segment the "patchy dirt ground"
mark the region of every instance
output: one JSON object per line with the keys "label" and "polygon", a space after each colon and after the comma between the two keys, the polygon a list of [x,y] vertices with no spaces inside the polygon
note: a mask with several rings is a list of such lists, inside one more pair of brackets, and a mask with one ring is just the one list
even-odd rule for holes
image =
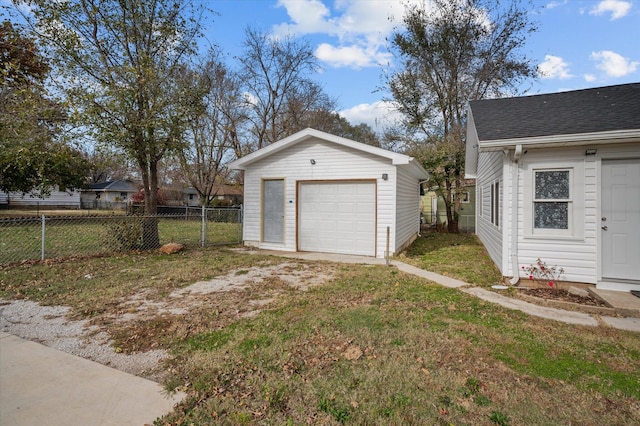
{"label": "patchy dirt ground", "polygon": [[580,305],[599,307],[608,307],[608,305],[602,300],[592,297],[584,297],[569,293],[567,290],[561,289],[533,288],[529,289],[518,290],[524,294],[525,294],[546,300],[555,300],[563,302],[568,302]]}
{"label": "patchy dirt ground", "polygon": [[200,281],[167,294],[157,294],[147,291],[115,300],[104,313],[89,319],[78,320],[70,308],[59,306],[43,306],[28,300],[0,300],[0,330],[79,356],[93,360],[129,373],[159,381],[163,375],[162,361],[169,356],[166,350],[167,335],[173,338],[186,338],[205,330],[219,329],[237,320],[255,315],[287,291],[303,291],[331,280],[336,271],[336,266],[328,263],[309,263],[288,261],[274,266],[259,266],[236,270],[208,281]]}

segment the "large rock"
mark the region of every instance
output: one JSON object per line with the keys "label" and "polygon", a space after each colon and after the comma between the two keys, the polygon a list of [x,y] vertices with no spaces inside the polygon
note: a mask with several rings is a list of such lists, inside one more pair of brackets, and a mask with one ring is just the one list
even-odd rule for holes
{"label": "large rock", "polygon": [[570,286],[567,293],[586,298],[590,298],[591,297],[590,293],[586,290],[578,287]]}
{"label": "large rock", "polygon": [[170,254],[176,253],[180,251],[184,248],[184,245],[176,243],[168,243],[159,248],[159,251],[163,253]]}

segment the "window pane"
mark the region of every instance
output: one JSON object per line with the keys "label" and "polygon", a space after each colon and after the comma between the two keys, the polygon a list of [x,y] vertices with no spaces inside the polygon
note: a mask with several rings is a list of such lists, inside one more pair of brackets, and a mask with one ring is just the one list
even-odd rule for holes
{"label": "window pane", "polygon": [[499,221],[500,193],[500,189],[499,191],[500,186],[499,182],[495,182],[495,197],[494,202],[495,202],[494,206],[495,214],[495,219],[494,224],[499,227]]}
{"label": "window pane", "polygon": [[535,199],[570,199],[569,180],[569,170],[564,170],[560,171],[535,171]]}
{"label": "window pane", "polygon": [[568,202],[536,202],[534,205],[534,227],[537,229],[568,229]]}

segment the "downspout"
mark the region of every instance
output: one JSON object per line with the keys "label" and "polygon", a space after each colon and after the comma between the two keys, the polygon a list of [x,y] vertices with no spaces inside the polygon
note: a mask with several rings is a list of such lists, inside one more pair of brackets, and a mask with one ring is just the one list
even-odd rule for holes
{"label": "downspout", "polygon": [[521,144],[516,145],[513,157],[512,181],[512,216],[511,225],[512,229],[511,234],[512,238],[511,245],[511,256],[513,277],[512,277],[509,282],[512,286],[518,284],[520,278],[519,274],[518,253],[518,203],[519,179],[518,162],[521,157],[523,148]]}

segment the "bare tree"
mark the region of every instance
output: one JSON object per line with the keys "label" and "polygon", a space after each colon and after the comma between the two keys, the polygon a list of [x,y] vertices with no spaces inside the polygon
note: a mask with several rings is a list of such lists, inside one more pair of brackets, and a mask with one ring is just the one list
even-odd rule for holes
{"label": "bare tree", "polygon": [[[446,206],[449,232],[458,232],[459,203],[455,202],[457,192],[462,191],[464,172],[464,147],[465,105],[468,100],[502,96],[505,91],[516,92],[524,79],[535,77],[535,67],[520,51],[530,33],[536,29],[530,20],[531,14],[519,1],[509,2],[506,8],[493,0],[432,0],[428,9],[423,5],[408,6],[405,12],[402,28],[393,34],[391,41],[400,63],[398,71],[388,76],[387,83],[394,101],[405,118],[404,126],[413,137],[422,138],[422,142],[416,142],[413,151],[431,173],[430,185],[443,199]],[[421,146],[424,144],[436,145],[431,148]]]}
{"label": "bare tree", "polygon": [[183,84],[194,88],[199,94],[198,102],[199,106],[191,112],[183,146],[178,152],[181,177],[198,192],[201,205],[209,206],[216,195],[226,173],[224,165],[234,153],[234,148],[240,146],[239,137],[240,128],[246,120],[243,98],[240,87],[239,77],[228,69],[217,54],[212,54],[208,61],[198,70],[185,70]]}
{"label": "bare tree", "polygon": [[335,109],[335,102],[327,96],[319,85],[308,77],[320,68],[309,44],[292,37],[287,37],[280,39],[273,38],[269,33],[247,28],[244,44],[245,50],[243,56],[239,58],[242,66],[241,73],[246,92],[246,101],[249,109],[250,131],[255,143],[247,144],[238,152],[238,157],[268,145],[300,129],[304,115],[312,111],[325,110],[330,111]]}
{"label": "bare tree", "polygon": [[348,120],[341,116],[336,112],[330,111],[324,110],[310,111],[302,118],[299,124],[300,130],[309,127],[332,134],[377,147],[381,147],[381,142],[379,137],[373,129],[365,123],[361,123],[357,125],[352,125]]}
{"label": "bare tree", "polygon": [[89,175],[89,183],[99,183],[116,180],[132,179],[135,173],[135,167],[124,153],[110,147],[100,146],[85,154],[90,164]]}

